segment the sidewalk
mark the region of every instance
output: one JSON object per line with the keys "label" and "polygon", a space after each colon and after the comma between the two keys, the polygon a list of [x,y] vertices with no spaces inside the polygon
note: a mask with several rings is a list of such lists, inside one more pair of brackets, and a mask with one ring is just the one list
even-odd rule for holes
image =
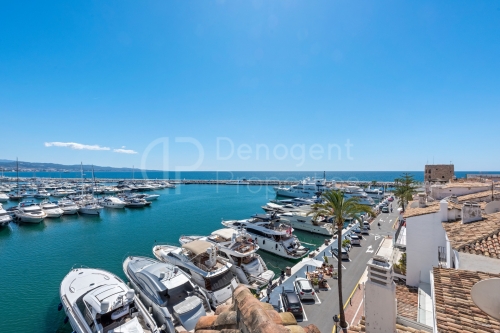
{"label": "sidewalk", "polygon": [[367,275],[368,271],[366,269],[358,283],[358,287],[354,290],[352,295],[347,301],[344,307],[345,312],[346,320],[350,326],[356,325],[364,314],[364,291],[365,283],[368,277]]}

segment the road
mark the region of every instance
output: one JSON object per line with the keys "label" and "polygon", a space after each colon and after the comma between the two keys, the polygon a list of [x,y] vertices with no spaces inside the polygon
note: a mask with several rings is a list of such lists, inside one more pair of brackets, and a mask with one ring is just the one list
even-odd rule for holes
{"label": "road", "polygon": [[[385,236],[393,236],[394,231],[392,228],[398,216],[397,205],[393,203],[394,213],[383,213],[376,217],[371,225],[370,235],[363,235],[363,239],[360,246],[353,246],[349,253],[350,261],[344,260],[342,264],[344,266],[342,282],[343,282],[343,302],[346,303],[364,272],[368,261],[376,252]],[[331,333],[334,327],[333,316],[339,313],[337,279],[328,279],[331,290],[316,292],[320,300],[313,303],[303,303],[303,308],[306,315],[302,318],[298,318],[300,326],[305,326],[312,323],[316,325],[322,333]],[[322,261],[325,251],[328,258],[328,262],[336,266],[337,262],[337,258],[332,256],[328,247],[315,258]],[[299,270],[283,283],[286,285],[291,285],[295,277],[305,277],[305,271],[310,268],[305,267]],[[276,306],[278,303],[280,287],[277,287],[271,295],[271,303]],[[380,228],[376,225],[380,222]]]}

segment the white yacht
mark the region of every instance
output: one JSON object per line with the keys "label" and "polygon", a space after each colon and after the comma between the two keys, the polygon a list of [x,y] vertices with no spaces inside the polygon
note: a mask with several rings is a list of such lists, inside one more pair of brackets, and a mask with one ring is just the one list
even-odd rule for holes
{"label": "white yacht", "polygon": [[131,198],[133,199],[125,200],[126,206],[126,207],[133,208],[141,208],[149,205],[152,203],[143,199],[135,198]]}
{"label": "white yacht", "polygon": [[381,189],[366,188],[364,191],[369,197],[379,200],[383,199],[384,195],[384,191]]}
{"label": "white yacht", "polygon": [[365,205],[374,206],[375,204],[374,200],[366,194],[363,190],[363,189],[358,186],[352,185],[338,188],[335,188],[344,192],[344,197],[346,198],[357,197],[359,200],[359,204]]}
{"label": "white yacht", "polygon": [[99,204],[106,208],[116,208],[120,209],[125,207],[126,203],[126,202],[117,197],[112,196],[108,196],[99,200]]}
{"label": "white yacht", "polygon": [[76,191],[72,190],[62,189],[63,188],[59,188],[55,190],[54,190],[51,195],[55,197],[64,197],[70,195],[76,194]]}
{"label": "white yacht", "polygon": [[87,268],[71,269],[62,282],[60,288],[61,304],[75,333],[116,333],[120,332],[127,333],[159,333],[160,331],[151,315],[136,295],[134,290],[129,288],[120,278],[113,274],[103,270]]}
{"label": "white yacht", "polygon": [[251,241],[251,236],[243,230],[237,230],[230,228],[225,228],[212,232],[210,236],[181,236],[179,240],[182,245],[197,240],[203,240],[215,244],[218,250],[218,254],[222,260],[232,263],[231,270],[241,283],[263,290],[268,283],[274,278],[274,272],[268,269],[261,256],[256,253],[260,247]]}
{"label": "white yacht", "polygon": [[73,215],[77,213],[79,209],[79,208],[76,204],[76,203],[71,200],[67,199],[62,199],[57,202],[58,206],[63,210],[63,214],[66,215]]}
{"label": "white yacht", "polygon": [[38,223],[42,222],[47,215],[41,208],[40,206],[33,201],[24,201],[19,203],[16,214],[16,216],[21,222],[30,223]]}
{"label": "white yacht", "polygon": [[334,225],[330,223],[323,221],[315,221],[311,215],[307,215],[307,211],[297,209],[294,211],[288,211],[278,215],[281,221],[292,226],[294,229],[306,231],[331,237],[333,235]]}
{"label": "white yacht", "polygon": [[299,182],[299,184],[288,187],[274,187],[277,196],[285,197],[298,198],[312,198],[319,195],[325,191],[329,189],[326,185],[326,179],[313,179],[307,178]]}
{"label": "white yacht", "polygon": [[297,237],[293,235],[293,228],[282,223],[268,215],[259,215],[255,214],[251,219],[241,220],[232,220],[222,221],[222,224],[227,227],[235,229],[240,229],[245,228],[247,233],[252,236],[252,240],[263,250],[270,252],[279,256],[291,259],[299,259],[307,255],[309,250],[303,246],[301,244]]}
{"label": "white yacht", "polygon": [[65,213],[64,212],[57,204],[46,199],[40,203],[40,205],[42,209],[47,215],[47,217],[52,217],[56,218],[61,216]]}
{"label": "white yacht", "polygon": [[149,202],[156,200],[157,200],[160,195],[156,194],[134,194],[128,197],[132,199],[135,198],[143,199]]}
{"label": "white yacht", "polygon": [[179,247],[167,245],[157,245],[153,247],[153,254],[160,260],[179,267],[189,273],[192,279],[207,295],[211,305],[214,308],[228,300],[232,295],[233,290],[237,287],[238,283],[231,271],[231,264],[223,261],[217,258],[216,247],[210,242],[199,240],[195,240]]}
{"label": "white yacht", "polygon": [[80,202],[78,206],[79,206],[78,212],[81,214],[90,215],[95,215],[99,216],[103,208],[103,207],[98,204],[96,200],[84,200]]}
{"label": "white yacht", "polygon": [[8,225],[8,223],[12,221],[12,218],[10,214],[4,209],[3,208],[2,204],[0,204],[0,227],[4,227],[4,226]]}
{"label": "white yacht", "polygon": [[44,199],[50,197],[50,193],[47,190],[43,189],[39,189],[35,192],[34,197],[40,199]]}
{"label": "white yacht", "polygon": [[0,193],[0,202],[5,202],[9,200],[9,197],[4,193]]}
{"label": "white yacht", "polygon": [[145,306],[152,309],[152,313],[158,324],[162,325],[163,331],[170,333],[174,333],[182,331],[193,331],[200,317],[212,312],[211,311],[209,302],[204,292],[190,281],[190,277],[187,273],[175,266],[168,263],[160,262],[150,258],[135,256],[128,256],[123,263],[123,270],[135,290],[139,292],[140,298]]}

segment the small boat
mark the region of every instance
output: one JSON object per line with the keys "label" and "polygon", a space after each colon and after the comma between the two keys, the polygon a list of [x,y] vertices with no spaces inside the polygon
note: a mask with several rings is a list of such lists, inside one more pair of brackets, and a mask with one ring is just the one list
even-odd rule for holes
{"label": "small boat", "polygon": [[64,212],[57,204],[58,203],[51,202],[47,199],[40,203],[42,210],[47,214],[47,218],[48,217],[56,218],[61,216],[65,213]]}
{"label": "small boat", "polygon": [[16,216],[21,222],[30,223],[38,223],[42,222],[47,215],[38,204],[33,201],[24,201],[20,203],[17,208]]}
{"label": "small boat", "polygon": [[137,198],[134,198],[132,199],[124,201],[126,202],[126,207],[133,208],[139,208],[144,207],[152,203],[147,201],[146,200]]}
{"label": "small boat", "polygon": [[0,203],[0,227],[3,227],[8,225],[12,220],[12,218],[10,214],[4,209],[3,208],[3,207]]}
{"label": "small boat", "polygon": [[136,194],[132,196],[132,198],[136,198],[143,199],[149,202],[156,200],[160,195],[156,194]]}
{"label": "small boat", "polygon": [[40,199],[42,199],[50,197],[50,193],[47,190],[43,189],[39,189],[39,190],[35,192],[34,197]]}
{"label": "small boat", "polygon": [[158,324],[165,328],[164,331],[168,333],[175,333],[181,331],[193,331],[200,317],[205,315],[211,312],[209,301],[204,292],[197,286],[190,281],[190,276],[176,266],[149,258],[136,256],[128,256],[123,263],[123,269],[133,288],[139,292],[140,298],[144,305],[152,308],[152,313]]}
{"label": "small boat", "polygon": [[75,333],[79,333],[156,333],[161,332],[153,318],[147,309],[136,295],[134,290],[129,288],[118,276],[104,270],[87,268],[78,268],[70,271],[63,280],[60,286],[60,294],[61,304]]}
{"label": "small boat", "polygon": [[73,215],[77,213],[79,209],[79,208],[72,200],[66,199],[62,199],[57,202],[58,206],[63,210],[64,215]]}
{"label": "small boat", "polygon": [[106,208],[116,208],[120,209],[125,207],[126,203],[127,202],[123,201],[119,198],[112,196],[108,196],[110,197],[106,197],[99,200],[99,204]]}
{"label": "small boat", "polygon": [[99,205],[96,201],[84,201],[79,204],[79,207],[78,211],[80,214],[91,215],[95,215],[99,216],[103,207]]}
{"label": "small boat", "polygon": [[4,193],[0,193],[0,202],[5,202],[9,200],[9,196],[8,196]]}

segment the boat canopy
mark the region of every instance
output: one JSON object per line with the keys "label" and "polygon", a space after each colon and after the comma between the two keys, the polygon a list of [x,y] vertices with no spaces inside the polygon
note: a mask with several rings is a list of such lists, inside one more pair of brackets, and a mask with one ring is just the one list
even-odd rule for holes
{"label": "boat canopy", "polygon": [[103,285],[93,290],[84,296],[83,300],[93,308],[96,313],[104,314],[108,312],[113,309],[114,301],[120,296],[125,296],[126,292],[121,286],[117,285]]}
{"label": "boat canopy", "polygon": [[196,255],[206,252],[209,248],[213,247],[213,244],[209,242],[201,240],[195,240],[193,241],[182,245],[182,248],[190,251]]}
{"label": "boat canopy", "polygon": [[236,230],[229,228],[225,228],[214,231],[210,235],[219,236],[226,239],[231,239],[233,234],[236,234],[237,232]]}

